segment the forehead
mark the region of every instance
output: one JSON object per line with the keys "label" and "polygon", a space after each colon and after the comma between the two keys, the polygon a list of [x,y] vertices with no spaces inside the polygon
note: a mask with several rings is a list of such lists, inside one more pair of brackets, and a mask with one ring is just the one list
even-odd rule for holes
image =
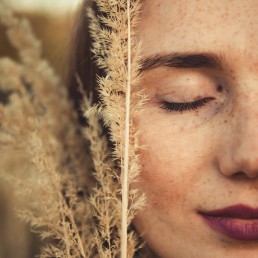
{"label": "forehead", "polygon": [[143,9],[140,23],[138,29],[138,34],[143,42],[143,55],[150,55],[159,52],[171,52],[171,50],[176,52],[185,51],[205,51],[218,52],[225,51],[229,53],[232,51],[240,53],[244,55],[255,55],[258,59],[258,17],[257,13],[258,9],[258,0],[218,0],[214,1],[200,0],[145,0],[143,4]]}

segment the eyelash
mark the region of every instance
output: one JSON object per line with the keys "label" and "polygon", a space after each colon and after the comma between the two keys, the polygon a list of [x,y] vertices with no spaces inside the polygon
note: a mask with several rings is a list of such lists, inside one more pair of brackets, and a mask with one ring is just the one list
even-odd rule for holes
{"label": "eyelash", "polygon": [[205,98],[197,100],[190,102],[170,102],[164,101],[162,104],[161,108],[171,112],[171,111],[182,112],[192,110],[196,110],[202,107],[207,103],[214,99],[215,98],[210,97],[206,97],[208,98]]}

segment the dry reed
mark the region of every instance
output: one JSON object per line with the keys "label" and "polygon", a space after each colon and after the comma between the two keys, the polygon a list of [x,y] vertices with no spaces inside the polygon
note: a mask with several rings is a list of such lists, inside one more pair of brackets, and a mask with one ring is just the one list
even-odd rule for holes
{"label": "dry reed", "polygon": [[[112,215],[118,226],[119,242],[118,240],[121,258],[132,257],[135,251],[135,239],[132,232],[127,235],[128,228],[137,210],[141,209],[144,204],[144,197],[140,195],[138,191],[134,189],[130,189],[130,185],[136,180],[140,170],[139,165],[137,152],[140,147],[138,143],[138,135],[133,126],[133,119],[140,111],[145,99],[143,95],[139,94],[137,87],[140,79],[139,72],[140,44],[136,42],[134,30],[138,21],[139,14],[141,6],[140,1],[136,0],[132,1],[112,1],[96,0],[95,2],[99,11],[98,17],[91,9],[88,13],[91,23],[90,27],[91,31],[91,35],[94,41],[92,51],[95,55],[96,62],[100,68],[104,70],[106,76],[99,78],[98,82],[99,88],[100,103],[97,108],[106,126],[110,128],[110,138],[115,147],[112,154],[121,167],[121,174],[113,170],[114,177],[118,177],[120,184],[118,195],[114,200],[112,212],[114,211]],[[117,206],[116,200],[120,200]],[[107,193],[102,193],[104,197]]]}
{"label": "dry reed", "polygon": [[[0,2],[0,22],[6,26],[10,41],[19,53],[20,61],[16,62],[6,58],[0,60],[0,90],[6,97],[6,102],[0,105],[0,151],[2,156],[0,172],[1,177],[12,184],[16,192],[25,202],[19,213],[20,217],[31,225],[32,230],[39,234],[41,238],[49,240],[48,245],[43,247],[40,257],[133,257],[138,247],[138,242],[132,229],[127,236],[127,229],[130,225],[135,214],[144,204],[144,197],[136,190],[129,187],[136,180],[140,170],[137,152],[139,148],[138,135],[133,126],[133,118],[138,115],[145,100],[144,96],[136,89],[140,79],[139,72],[140,45],[135,40],[134,29],[137,23],[140,10],[140,0],[117,1],[95,0],[101,14],[97,17],[92,10],[87,11],[91,22],[91,34],[94,41],[92,50],[98,64],[105,72],[106,76],[98,79],[100,102],[97,107],[90,108],[90,102],[85,95],[82,105],[87,119],[88,127],[81,129],[76,121],[76,116],[68,99],[66,89],[47,62],[41,58],[40,42],[35,38],[26,20],[16,18],[8,7]],[[99,115],[110,130],[110,139],[115,147],[111,150],[99,124]],[[86,149],[80,138],[80,131],[90,143],[90,150]],[[91,187],[93,183],[85,174],[94,174],[95,186]],[[86,156],[89,150],[93,165]]]}
{"label": "dry reed", "polygon": [[6,102],[1,104],[0,126],[1,176],[12,185],[18,196],[24,200],[24,206],[19,211],[19,216],[31,225],[32,230],[39,234],[42,239],[50,239],[49,244],[42,249],[40,257],[90,257],[90,253],[94,245],[91,235],[90,208],[86,200],[89,181],[86,170],[89,166],[85,157],[86,151],[78,135],[79,127],[76,121],[76,115],[68,99],[66,88],[62,85],[47,61],[41,58],[40,43],[34,36],[26,20],[16,18],[8,7],[0,2],[0,19],[2,24],[6,26],[9,39],[19,53],[20,61],[15,62],[7,58],[0,59],[0,80],[1,94],[6,96]]}

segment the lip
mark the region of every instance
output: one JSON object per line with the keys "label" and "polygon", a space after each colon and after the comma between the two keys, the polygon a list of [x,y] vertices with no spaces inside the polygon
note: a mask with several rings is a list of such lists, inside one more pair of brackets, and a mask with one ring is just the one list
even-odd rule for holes
{"label": "lip", "polygon": [[242,205],[236,205],[227,207],[222,209],[204,212],[199,212],[199,213],[205,222],[212,229],[226,236],[236,240],[246,240],[253,241],[258,240],[258,208],[252,208],[249,206],[240,204]]}

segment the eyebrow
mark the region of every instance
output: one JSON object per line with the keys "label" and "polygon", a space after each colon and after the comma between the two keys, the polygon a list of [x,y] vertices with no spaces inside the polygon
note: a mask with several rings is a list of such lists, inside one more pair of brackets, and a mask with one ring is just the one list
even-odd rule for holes
{"label": "eyebrow", "polygon": [[221,55],[219,55],[211,53],[171,53],[169,54],[157,54],[146,58],[141,61],[141,72],[164,66],[176,68],[207,68],[221,70],[223,69],[223,61],[225,58]]}

